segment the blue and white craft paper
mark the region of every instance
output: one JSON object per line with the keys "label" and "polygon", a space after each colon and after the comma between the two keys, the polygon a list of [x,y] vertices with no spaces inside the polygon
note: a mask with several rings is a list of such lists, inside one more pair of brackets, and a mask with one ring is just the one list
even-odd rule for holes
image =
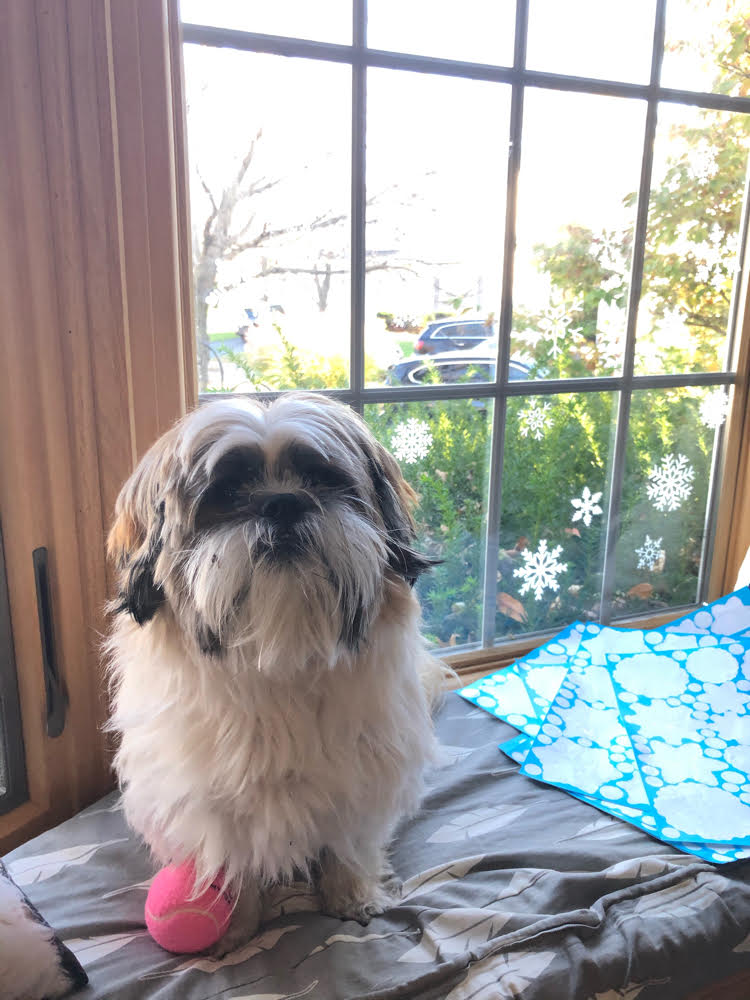
{"label": "blue and white craft paper", "polygon": [[[661,628],[647,631],[618,629],[576,623],[517,663],[458,692],[471,701],[535,738],[519,737],[501,746],[529,776],[558,785],[577,797],[701,857],[720,863],[750,856],[750,732],[745,740],[744,727],[750,727],[750,677],[740,676],[739,650],[750,650],[750,588],[744,588]],[[619,662],[636,661],[632,674],[637,676],[637,659],[655,655],[661,664],[679,663],[701,650],[714,649],[727,652],[731,645],[738,666],[730,679],[705,681],[702,688],[652,699],[642,694],[635,713],[641,721],[637,732],[630,733],[629,716],[621,717],[625,707],[634,705],[635,692],[624,690],[625,703],[618,701],[611,673]],[[698,791],[710,805],[724,804],[709,820],[694,819],[687,834],[684,817],[712,811],[689,799]],[[696,763],[703,780],[667,779],[687,771],[680,761]],[[662,801],[670,804],[667,816],[654,807],[654,794],[663,786]],[[672,698],[670,724],[659,711]],[[686,714],[684,708],[693,696],[698,708]],[[699,723],[718,723],[720,730]],[[674,825],[679,808],[681,825]],[[688,715],[692,726],[684,728]]]}
{"label": "blue and white craft paper", "polygon": [[748,640],[691,635],[695,648],[610,658],[610,667],[620,715],[627,728],[652,809],[657,837],[722,841],[750,846],[750,644]]}
{"label": "blue and white craft paper", "polygon": [[575,623],[565,629],[552,640],[534,650],[511,666],[497,671],[458,691],[462,697],[529,735],[536,734],[562,681],[588,627],[580,623]]}
{"label": "blue and white craft paper", "polygon": [[[573,792],[618,805],[613,811],[666,841],[706,840],[750,846],[750,807],[739,801],[728,814],[725,802],[724,818],[704,821],[704,834],[677,824],[654,804],[651,785],[665,782],[654,771],[642,772],[643,760],[654,751],[634,739],[619,715],[621,706],[629,708],[637,696],[631,690],[625,691],[625,701],[618,703],[611,671],[619,667],[623,681],[639,691],[664,692],[664,699],[641,698],[645,731],[650,734],[663,733],[666,727],[678,744],[693,710],[699,714],[687,732],[694,738],[685,760],[697,766],[699,755],[702,760],[701,740],[707,739],[698,732],[705,714],[700,706],[694,710],[667,691],[676,684],[675,674],[688,672],[674,665],[688,661],[691,656],[702,657],[704,672],[709,671],[707,656],[714,660],[727,657],[737,675],[741,668],[739,658],[750,646],[730,637],[684,635],[667,637],[678,641],[681,648],[664,650],[664,635],[656,631],[646,634],[643,651],[623,656],[609,654],[607,667],[592,663],[571,668],[522,766],[522,773]],[[664,803],[681,802],[681,820],[692,809],[701,809],[700,802],[690,800],[701,789],[697,783],[682,783],[663,793]],[[731,825],[746,811],[748,819],[747,825]],[[672,745],[664,753],[664,758],[680,756]],[[708,796],[718,803],[721,796],[714,792]],[[740,699],[747,708],[748,698],[740,692]],[[688,693],[683,696],[695,700],[698,694]]]}
{"label": "blue and white craft paper", "polygon": [[[732,844],[708,842],[693,842],[673,841],[672,846],[681,851],[686,852],[716,863],[725,863],[750,858],[750,849],[738,847]],[[623,808],[616,803],[574,792],[569,789],[565,790],[583,802],[630,823],[653,835],[654,831],[643,820],[643,814],[633,808]],[[533,741],[532,737],[522,734],[498,745],[499,749],[512,760],[522,765],[525,761]]]}
{"label": "blue and white craft paper", "polygon": [[[573,623],[548,642],[534,650],[511,666],[497,671],[458,691],[462,697],[529,735],[535,736],[570,665],[584,666],[590,663],[605,665],[607,653],[633,653],[657,647],[668,648],[674,642],[668,636],[713,634],[720,637],[750,635],[750,587],[745,587],[660,628],[648,631],[603,627],[597,624]],[[644,639],[645,635],[662,637],[647,645]]]}

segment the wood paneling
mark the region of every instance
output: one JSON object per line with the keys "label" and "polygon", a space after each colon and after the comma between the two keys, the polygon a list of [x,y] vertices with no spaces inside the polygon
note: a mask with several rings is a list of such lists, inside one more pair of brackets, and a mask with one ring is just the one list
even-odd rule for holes
{"label": "wood paneling", "polygon": [[[107,747],[101,729],[106,703],[98,645],[109,588],[104,552],[106,528],[117,492],[139,454],[195,400],[194,379],[186,364],[185,331],[190,330],[189,273],[185,277],[187,234],[183,160],[175,153],[176,107],[183,107],[170,52],[177,42],[174,7],[163,0],[9,0],[0,6],[0,129],[4,150],[0,182],[0,355],[4,378],[0,401],[0,494],[31,801],[0,820],[0,850],[89,803],[111,785]],[[44,694],[31,553],[34,546],[48,547],[58,656],[70,703],[66,731],[56,740],[45,736]]]}

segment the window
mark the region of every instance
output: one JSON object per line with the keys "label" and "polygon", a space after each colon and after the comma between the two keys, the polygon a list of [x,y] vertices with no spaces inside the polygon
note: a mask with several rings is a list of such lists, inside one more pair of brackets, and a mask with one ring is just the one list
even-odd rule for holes
{"label": "window", "polygon": [[[551,630],[578,618],[613,621],[674,611],[707,598],[728,442],[727,421],[737,380],[738,319],[746,240],[746,172],[750,116],[747,6],[738,0],[715,9],[700,0],[630,0],[605,6],[593,0],[503,0],[463,4],[457,21],[453,4],[361,0],[313,6],[299,2],[252,4],[182,0],[199,381],[202,399],[229,392],[275,392],[296,386],[333,392],[358,410],[397,458],[419,495],[420,545],[442,564],[419,584],[427,635],[437,646],[474,651]],[[428,352],[488,348],[492,359],[468,366],[465,358],[433,378],[406,366],[421,330]]]}

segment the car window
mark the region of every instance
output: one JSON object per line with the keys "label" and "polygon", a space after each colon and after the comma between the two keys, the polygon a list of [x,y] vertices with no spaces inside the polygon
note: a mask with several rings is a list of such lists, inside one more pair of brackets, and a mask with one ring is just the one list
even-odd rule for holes
{"label": "car window", "polygon": [[433,366],[428,367],[427,365],[422,365],[409,371],[407,376],[409,380],[416,383],[420,383],[424,382],[428,374],[434,370]]}
{"label": "car window", "polygon": [[433,339],[450,339],[456,335],[456,331],[460,328],[453,324],[443,326],[436,329],[433,335]]}
{"label": "car window", "polygon": [[464,362],[459,364],[453,363],[438,363],[437,367],[441,381],[446,382],[454,382],[466,374],[467,366]]}
{"label": "car window", "polygon": [[462,324],[457,327],[457,335],[464,337],[470,337],[476,339],[486,339],[491,333],[490,329],[479,323],[474,322]]}
{"label": "car window", "polygon": [[461,381],[486,381],[493,376],[491,365],[486,363],[471,361],[452,362],[451,361],[433,363],[433,368],[437,373],[441,382],[446,383],[453,383]]}

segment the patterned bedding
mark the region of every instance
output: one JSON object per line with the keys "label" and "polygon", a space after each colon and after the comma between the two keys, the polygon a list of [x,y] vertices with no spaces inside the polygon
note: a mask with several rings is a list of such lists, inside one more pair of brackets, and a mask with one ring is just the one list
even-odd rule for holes
{"label": "patterned bedding", "polygon": [[717,866],[693,858],[554,788],[535,783],[497,750],[498,743],[516,734],[513,729],[453,694],[447,696],[437,720],[446,760],[431,773],[423,810],[401,830],[392,849],[395,866],[405,883],[401,903],[365,927],[319,914],[315,895],[303,884],[279,889],[268,901],[266,922],[258,936],[222,961],[168,955],[152,942],[143,925],[143,904],[152,872],[146,850],[128,834],[114,794],[10,854],[5,861],[14,878],[86,969],[91,982],[77,998],[221,1000],[403,1000],[493,1000],[514,996],[529,1000],[671,1000],[750,967],[750,861]]}

